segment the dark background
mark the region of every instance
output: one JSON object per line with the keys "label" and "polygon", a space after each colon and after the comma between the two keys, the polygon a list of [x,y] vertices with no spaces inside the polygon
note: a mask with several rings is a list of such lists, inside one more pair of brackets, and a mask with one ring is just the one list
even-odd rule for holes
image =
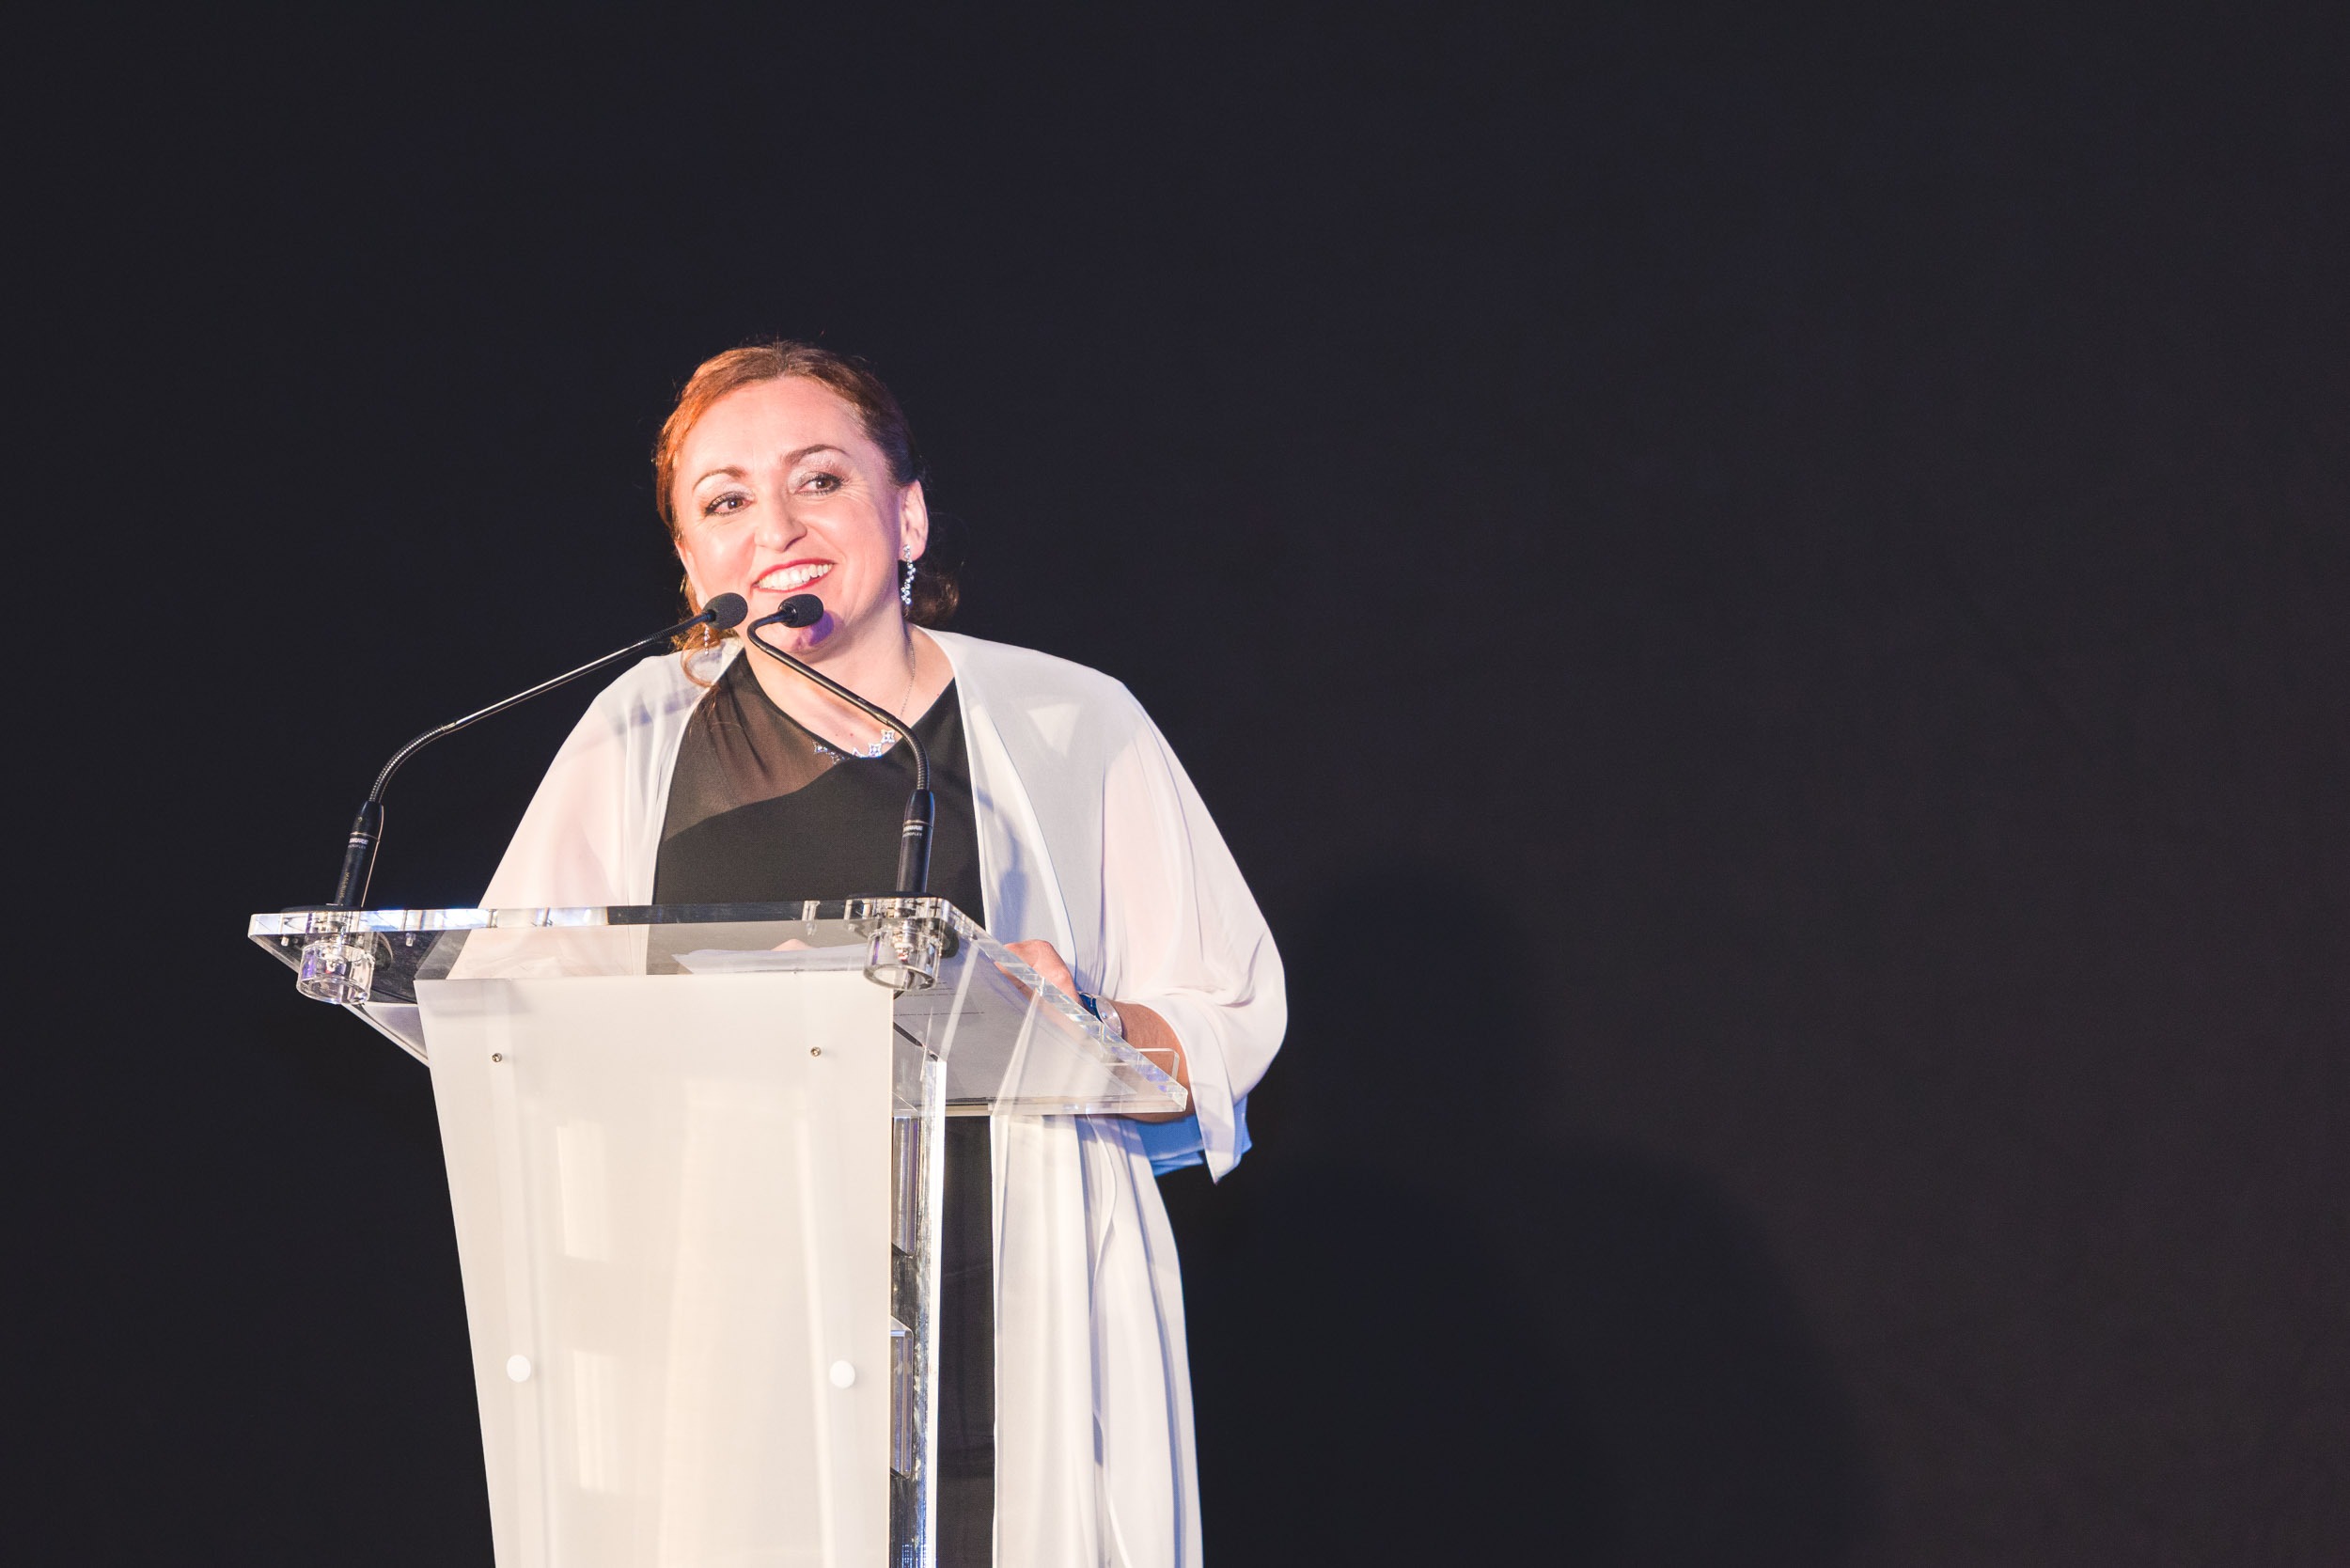
{"label": "dark background", "polygon": [[[246,913],[325,897],[348,813],[399,740],[666,621],[675,594],[645,457],[675,386],[702,356],[758,334],[797,334],[869,355],[900,391],[973,549],[962,630],[1060,652],[1124,678],[1171,736],[1259,894],[1291,966],[1292,1039],[1251,1107],[1260,1148],[1228,1182],[1166,1181],[1183,1248],[1211,1562],[2311,1563],[2350,1560],[2350,1293],[2343,1128],[2350,461],[2342,28],[2321,13],[1556,22],[1371,6],[1246,23],[775,13],[753,30],[590,13],[509,34],[470,20],[101,32],[58,55],[55,102],[21,125],[24,359],[19,613],[91,606],[20,642],[24,906],[7,1145],[24,1235],[8,1271],[17,1561],[486,1562],[489,1536],[457,1272],[426,1074],[243,941]],[[428,753],[396,790],[378,902],[470,903],[585,689]]]}

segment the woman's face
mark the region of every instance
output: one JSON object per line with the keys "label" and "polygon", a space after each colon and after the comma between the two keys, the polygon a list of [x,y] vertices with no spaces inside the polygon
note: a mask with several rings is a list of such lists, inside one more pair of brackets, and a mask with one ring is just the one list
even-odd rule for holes
{"label": "woman's face", "polygon": [[899,616],[899,561],[920,557],[927,540],[927,518],[919,483],[898,487],[881,449],[868,437],[854,410],[823,384],[805,377],[789,377],[737,388],[710,406],[688,432],[677,461],[674,497],[678,552],[700,601],[732,590],[746,597],[751,620],[772,614],[785,598],[804,591],[818,594],[828,611],[823,620],[805,629],[768,627],[760,635],[803,655],[832,650],[885,627],[894,632]]}

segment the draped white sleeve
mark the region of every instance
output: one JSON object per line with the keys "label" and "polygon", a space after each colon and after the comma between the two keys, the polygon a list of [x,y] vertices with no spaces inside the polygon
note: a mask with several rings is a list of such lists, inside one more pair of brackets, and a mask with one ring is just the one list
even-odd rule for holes
{"label": "draped white sleeve", "polygon": [[1082,988],[1160,1012],[1184,1046],[1192,1076],[1196,1114],[1177,1123],[1143,1125],[1139,1136],[1157,1167],[1204,1160],[1215,1178],[1229,1172],[1247,1148],[1244,1098],[1264,1073],[1283,1036],[1286,1019],[1282,971],[1270,933],[1207,809],[1156,728],[1123,686],[1090,669],[1032,651],[934,633],[956,665],[969,738],[991,929],[1006,940],[1045,936],[1062,950]]}
{"label": "draped white sleeve", "polygon": [[[1001,939],[1051,939],[1086,989],[1153,1009],[1172,1027],[1189,1059],[1196,1113],[1176,1123],[1146,1124],[1117,1118],[1001,1118],[995,1122],[997,1383],[997,1561],[1041,1568],[1197,1568],[1201,1557],[1180,1275],[1153,1170],[1203,1158],[1214,1177],[1227,1175],[1247,1148],[1245,1100],[1278,1048],[1286,1019],[1281,964],[1259,910],[1198,795],[1157,729],[1124,687],[1100,673],[1039,652],[932,632],[954,666],[969,759],[988,927]],[[483,899],[487,907],[650,902],[671,773],[690,713],[704,693],[673,655],[645,660],[599,695],[550,767]],[[731,646],[697,666],[705,682],[736,651]]]}
{"label": "draped white sleeve", "polygon": [[[662,822],[666,808],[671,771],[692,711],[707,689],[688,678],[679,655],[664,654],[642,660],[600,693],[556,754],[483,896],[482,907],[588,907],[649,903],[652,897]],[[734,653],[730,644],[724,653],[699,655],[695,670],[707,682]]]}

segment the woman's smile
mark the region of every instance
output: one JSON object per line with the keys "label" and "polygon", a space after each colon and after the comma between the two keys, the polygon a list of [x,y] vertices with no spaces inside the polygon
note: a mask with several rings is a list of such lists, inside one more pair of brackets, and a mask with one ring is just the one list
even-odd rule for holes
{"label": "woman's smile", "polygon": [[772,591],[789,594],[803,588],[827,575],[833,569],[833,562],[818,560],[795,560],[777,564],[760,574],[752,585],[753,591]]}

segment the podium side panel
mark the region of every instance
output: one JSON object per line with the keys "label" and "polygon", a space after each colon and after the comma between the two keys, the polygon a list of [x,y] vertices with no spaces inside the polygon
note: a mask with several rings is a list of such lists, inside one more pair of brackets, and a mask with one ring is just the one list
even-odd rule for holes
{"label": "podium side panel", "polygon": [[872,1564],[886,1555],[890,1462],[891,1030],[889,993],[849,973],[429,980],[418,987],[447,1165],[480,1405],[496,1554],[501,1568],[594,1568],[603,1564]]}

